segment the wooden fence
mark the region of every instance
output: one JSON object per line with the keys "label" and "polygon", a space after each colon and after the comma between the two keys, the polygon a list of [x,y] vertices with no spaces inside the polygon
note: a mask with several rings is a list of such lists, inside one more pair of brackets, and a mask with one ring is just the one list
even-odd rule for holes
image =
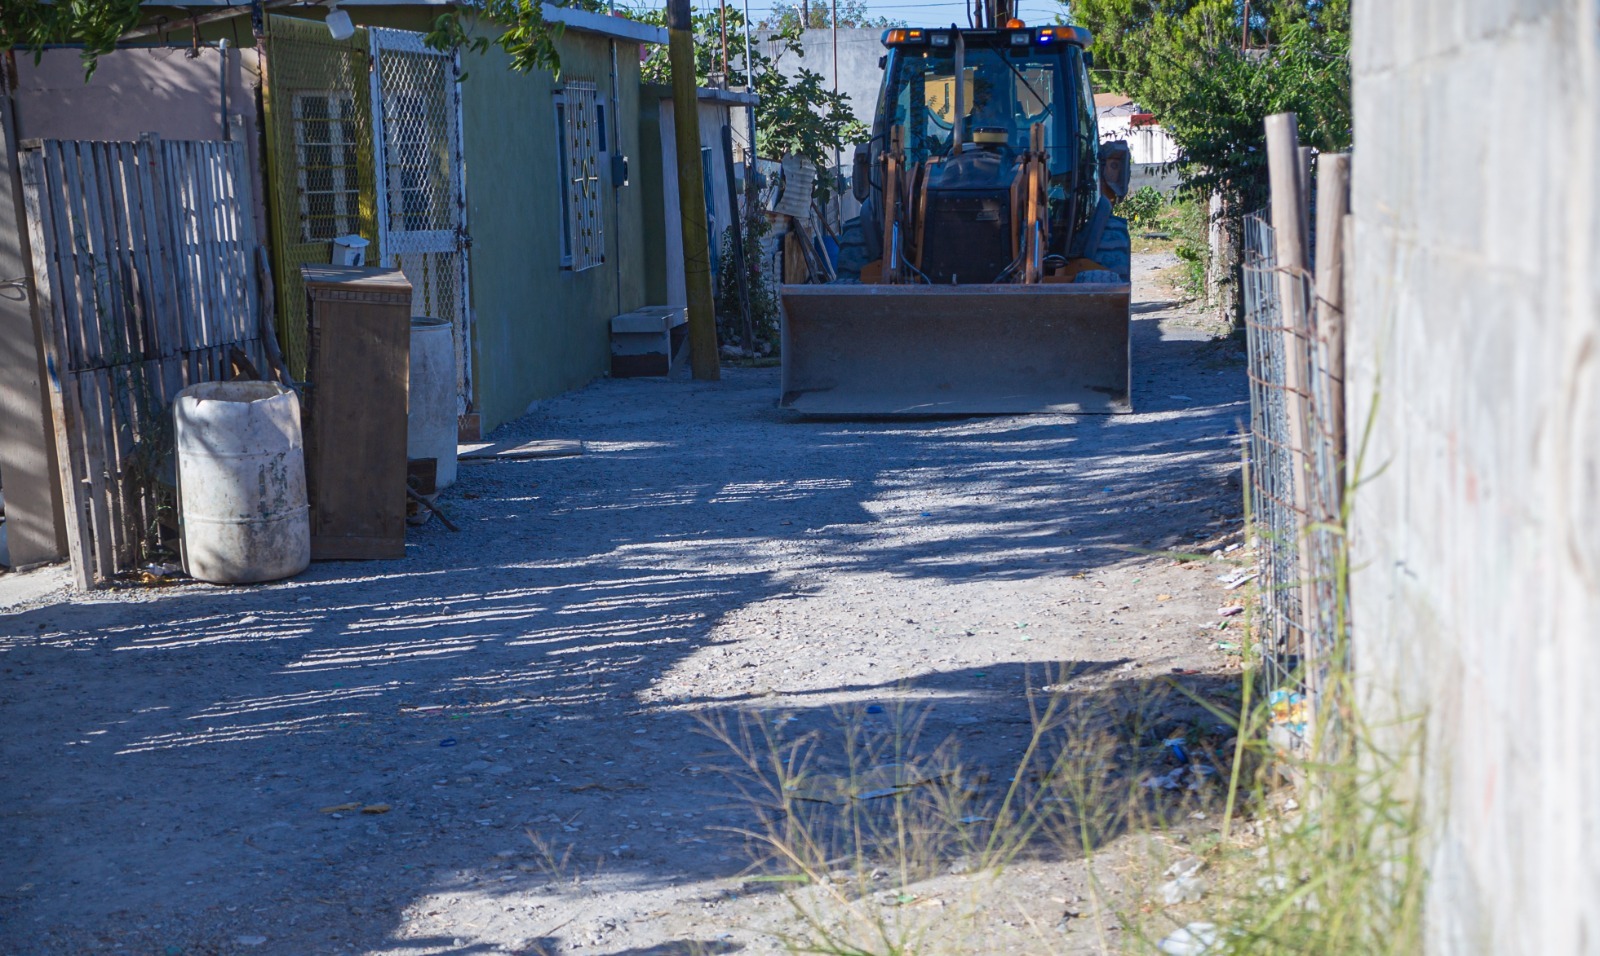
{"label": "wooden fence", "polygon": [[23,144],[22,173],[69,543],[77,584],[86,588],[104,584],[120,573],[167,552],[174,523],[171,405],[177,392],[190,384],[227,378],[235,348],[259,369],[268,370],[259,269],[263,262],[252,218],[251,180],[241,143],[221,141],[163,141],[150,134],[135,142],[31,141]]}

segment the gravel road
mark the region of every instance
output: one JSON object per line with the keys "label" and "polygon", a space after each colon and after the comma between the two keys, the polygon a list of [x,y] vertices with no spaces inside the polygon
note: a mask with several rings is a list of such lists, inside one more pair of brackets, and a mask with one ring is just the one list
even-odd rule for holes
{"label": "gravel road", "polygon": [[[1007,417],[913,422],[791,421],[775,410],[776,369],[729,369],[719,384],[610,379],[539,406],[494,437],[581,439],[578,458],[467,465],[442,500],[463,530],[452,535],[436,522],[412,531],[403,561],[319,564],[291,582],[246,588],[180,587],[34,597],[0,614],[0,949],[7,953],[590,953],[634,956],[777,950],[768,930],[787,916],[776,893],[749,891],[743,845],[723,834],[754,819],[716,771],[730,755],[702,733],[700,718],[719,707],[825,733],[844,713],[925,708],[925,739],[959,735],[972,759],[1002,769],[1028,740],[1025,681],[1047,666],[1086,687],[1179,672],[1225,675],[1233,665],[1216,644],[1219,562],[1177,562],[1150,551],[1220,548],[1239,539],[1237,428],[1249,417],[1241,352],[1159,298],[1149,278],[1158,258],[1137,258],[1133,415]],[[1068,864],[1043,858],[1026,865],[1041,880]]]}

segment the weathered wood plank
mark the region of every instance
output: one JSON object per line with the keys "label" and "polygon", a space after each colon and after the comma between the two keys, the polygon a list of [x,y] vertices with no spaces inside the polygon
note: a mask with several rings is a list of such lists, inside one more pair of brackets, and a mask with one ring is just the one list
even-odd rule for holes
{"label": "weathered wood plank", "polygon": [[111,254],[107,247],[107,239],[101,211],[100,176],[94,143],[77,143],[79,167],[77,186],[80,191],[84,217],[77,241],[81,264],[93,292],[93,299],[84,311],[86,323],[85,336],[93,354],[85,355],[85,368],[105,367],[116,353],[115,306],[110,286]]}
{"label": "weathered wood plank", "polygon": [[224,314],[227,341],[238,342],[245,337],[240,313],[242,281],[237,265],[237,241],[234,232],[234,218],[231,212],[229,165],[226,156],[226,143],[208,144],[208,164],[214,204],[214,225],[222,280],[225,287],[220,297]]}
{"label": "weathered wood plank", "polygon": [[125,143],[106,143],[111,172],[110,183],[117,226],[117,241],[122,250],[121,254],[124,303],[128,313],[126,333],[132,360],[142,359],[147,352],[146,331],[149,312],[140,280],[145,254],[141,247],[137,198],[131,191],[134,185],[131,175],[131,147]]}
{"label": "weathered wood plank", "polygon": [[62,143],[47,141],[43,144],[46,159],[41,169],[41,186],[45,201],[50,208],[53,226],[50,237],[55,247],[54,261],[57,272],[58,307],[65,335],[61,357],[62,370],[77,367],[82,364],[85,347],[79,313],[84,296],[79,280],[76,255],[73,245],[73,223],[77,216],[73,211],[67,173],[69,156],[74,155]]}
{"label": "weathered wood plank", "polygon": [[234,117],[237,121],[234,140],[228,145],[231,162],[234,204],[238,235],[240,268],[244,279],[246,319],[243,327],[246,335],[254,336],[259,334],[263,304],[255,250],[259,248],[254,213],[255,194],[252,188],[254,182],[248,163],[248,153],[243,138],[246,128],[241,117]]}
{"label": "weathered wood plank", "polygon": [[249,183],[243,160],[244,151],[241,144],[234,142],[224,146],[231,223],[233,231],[233,260],[238,280],[238,326],[240,336],[246,338],[257,335],[258,324],[258,292],[255,280],[254,232]]}
{"label": "weathered wood plank", "polygon": [[107,364],[136,360],[138,354],[137,313],[132,301],[130,248],[125,236],[124,220],[125,214],[117,195],[116,184],[119,179],[114,143],[95,143],[93,148],[96,164],[97,190],[100,202],[109,300],[103,317],[112,317],[107,330],[115,349],[107,357]]}
{"label": "weathered wood plank", "polygon": [[227,272],[223,245],[220,241],[214,165],[209,144],[194,144],[195,172],[201,201],[199,207],[202,211],[198,224],[202,257],[206,265],[206,280],[207,294],[205,298],[206,318],[213,345],[233,340],[226,303]]}
{"label": "weathered wood plank", "polygon": [[108,473],[104,440],[106,424],[104,402],[96,388],[97,370],[88,370],[74,376],[74,388],[85,425],[82,436],[85,458],[85,489],[91,521],[96,585],[108,580],[115,567],[114,542],[114,525],[111,517],[106,489]]}
{"label": "weathered wood plank", "polygon": [[155,354],[162,356],[177,354],[182,348],[183,335],[171,255],[172,241],[170,223],[165,215],[166,201],[161,170],[163,165],[158,138],[153,134],[144,134],[136,146],[141,184],[141,198],[147,240],[151,248],[150,264],[155,313],[153,325],[156,343]]}
{"label": "weathered wood plank", "polygon": [[182,154],[182,169],[190,199],[185,209],[189,229],[188,246],[196,266],[195,272],[196,292],[195,298],[196,316],[202,337],[201,342],[208,347],[216,345],[221,337],[221,330],[216,327],[214,258],[209,241],[208,219],[211,213],[206,187],[207,181],[202,151],[192,143],[184,142],[174,144]]}
{"label": "weathered wood plank", "polygon": [[79,466],[69,437],[77,426],[68,409],[61,373],[68,352],[65,323],[57,299],[63,291],[56,259],[59,246],[53,244],[57,230],[47,171],[49,153],[41,150],[29,150],[20,156],[26,214],[34,271],[35,296],[41,320],[42,344],[46,359],[46,373],[58,478],[63,497],[63,516],[75,583],[82,590],[92,586],[87,533],[80,504]]}
{"label": "weathered wood plank", "polygon": [[160,175],[164,202],[157,212],[165,219],[170,243],[167,250],[167,262],[171,265],[175,298],[174,304],[181,326],[180,351],[200,346],[200,341],[196,333],[192,264],[189,257],[186,216],[182,213],[189,200],[182,186],[182,177],[177,168],[181,165],[181,159],[170,143],[162,142],[160,150],[160,162],[157,168]]}

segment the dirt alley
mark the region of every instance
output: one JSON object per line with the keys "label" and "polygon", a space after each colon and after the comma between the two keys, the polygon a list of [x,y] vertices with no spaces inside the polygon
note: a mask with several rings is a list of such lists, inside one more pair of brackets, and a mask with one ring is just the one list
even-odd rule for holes
{"label": "dirt alley", "polygon": [[[740,891],[748,858],[716,828],[748,822],[715,770],[729,755],[697,731],[696,714],[717,706],[750,709],[805,727],[827,727],[839,707],[928,703],[926,737],[962,734],[967,751],[1002,768],[1029,735],[1022,689],[1029,667],[1068,662],[1084,681],[1229,667],[1208,624],[1231,596],[1216,584],[1220,562],[1180,563],[1136,549],[1219,547],[1238,535],[1237,431],[1249,417],[1242,353],[1160,299],[1148,278],[1161,259],[1136,260],[1133,416],[1010,417],[910,422],[789,421],[775,409],[776,369],[729,369],[719,384],[609,380],[545,403],[495,436],[582,439],[586,454],[570,459],[467,465],[443,500],[463,530],[413,529],[404,561],[318,564],[294,581],[248,588],[181,587],[35,599],[0,615],[0,951],[7,953],[516,953],[673,954],[777,951],[762,921],[782,917],[773,895]],[[323,811],[350,803],[387,812]]]}

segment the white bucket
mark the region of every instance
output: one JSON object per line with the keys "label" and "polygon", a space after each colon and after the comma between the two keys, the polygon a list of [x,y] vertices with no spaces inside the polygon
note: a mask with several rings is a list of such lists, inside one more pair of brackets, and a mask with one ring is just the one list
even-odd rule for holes
{"label": "white bucket", "polygon": [[437,461],[437,488],[442,489],[453,483],[457,475],[457,448],[458,430],[455,387],[456,380],[454,348],[451,323],[445,320],[413,316],[411,328],[408,410],[407,452],[409,459],[431,458]]}
{"label": "white bucket", "polygon": [[190,386],[179,393],[173,406],[183,561],[186,571],[196,579],[221,584],[255,583],[283,578],[302,572],[310,563],[310,531],[299,401],[292,391],[267,382],[214,382]]}

